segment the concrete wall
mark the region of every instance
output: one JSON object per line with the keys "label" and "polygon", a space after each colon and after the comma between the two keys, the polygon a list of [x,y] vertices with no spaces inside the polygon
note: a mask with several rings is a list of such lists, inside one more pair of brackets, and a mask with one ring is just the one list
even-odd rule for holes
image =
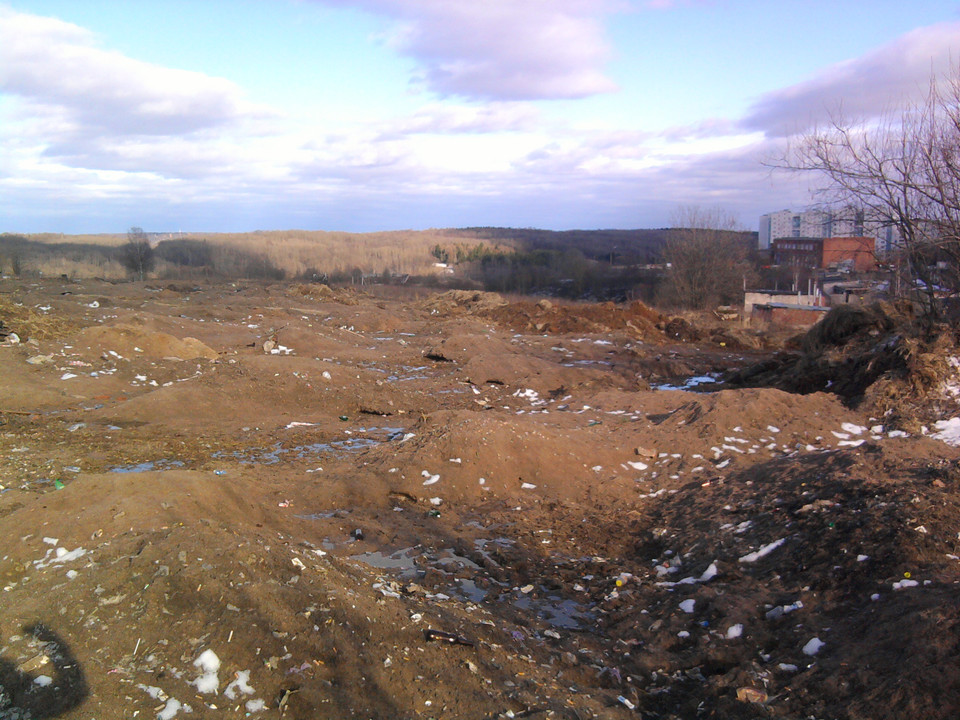
{"label": "concrete wall", "polygon": [[770,325],[805,328],[815,324],[826,315],[829,309],[812,306],[786,305],[780,304],[759,304],[754,306],[751,315],[751,324],[764,323]]}
{"label": "concrete wall", "polygon": [[800,305],[804,306],[825,305],[826,303],[822,296],[801,294],[797,293],[779,293],[755,292],[746,292],[744,298],[744,317],[750,317],[754,305],[771,303]]}

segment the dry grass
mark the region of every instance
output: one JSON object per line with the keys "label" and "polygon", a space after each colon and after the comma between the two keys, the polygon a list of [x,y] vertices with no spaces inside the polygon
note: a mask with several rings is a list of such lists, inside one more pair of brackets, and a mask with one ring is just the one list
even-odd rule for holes
{"label": "dry grass", "polygon": [[46,244],[84,244],[101,245],[113,247],[117,247],[124,244],[127,240],[127,234],[103,234],[81,235],[68,235],[57,233],[40,233],[36,234],[25,235],[29,240]]}
{"label": "dry grass", "polygon": [[31,339],[43,340],[62,336],[70,328],[65,321],[54,316],[43,314],[18,302],[15,297],[8,295],[0,295],[0,323],[18,335],[22,342]]}
{"label": "dry grass", "polygon": [[[474,234],[441,229],[365,233],[288,230],[245,233],[188,233],[174,236],[169,239],[204,240],[215,246],[265,258],[289,277],[301,276],[308,271],[331,274],[346,273],[359,269],[364,274],[381,274],[385,273],[425,275],[442,271],[433,265],[437,260],[430,252],[437,244],[449,250],[457,246],[473,247],[481,242]],[[87,277],[98,276],[112,279],[125,276],[122,266],[100,267],[92,263],[74,262],[51,257],[36,260],[28,269],[48,275],[64,274]],[[64,235],[48,233],[27,236],[30,240],[46,244],[96,245],[116,247],[126,242],[126,234],[80,235]],[[498,240],[500,246],[509,250],[510,241]],[[164,268],[157,266],[158,274]]]}
{"label": "dry grass", "polygon": [[914,433],[919,432],[921,426],[930,422],[940,414],[939,403],[943,401],[942,390],[945,382],[953,377],[955,372],[948,358],[957,353],[957,348],[950,334],[945,332],[927,343],[914,338],[903,338],[898,344],[896,352],[902,365],[899,371],[887,373],[870,386],[865,394],[866,405],[874,416],[884,418],[884,425]]}
{"label": "dry grass", "polygon": [[437,245],[448,247],[458,244],[475,245],[479,241],[469,234],[460,235],[450,230],[399,231],[358,234],[339,232],[289,230],[291,231],[261,231],[253,233],[240,233],[184,236],[198,240],[203,239],[251,253],[261,253],[289,275],[297,276],[312,268],[327,273],[339,273],[359,269],[367,274],[380,274],[385,271],[404,274],[427,274],[438,271],[434,266],[436,259],[430,252]]}

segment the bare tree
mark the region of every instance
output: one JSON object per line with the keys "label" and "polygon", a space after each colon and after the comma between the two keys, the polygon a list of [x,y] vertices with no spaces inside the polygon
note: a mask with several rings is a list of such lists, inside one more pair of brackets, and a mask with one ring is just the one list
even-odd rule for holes
{"label": "bare tree", "polygon": [[145,232],[139,227],[131,227],[127,234],[127,243],[121,248],[120,262],[130,273],[142,281],[148,273],[154,269],[156,259],[154,251]]}
{"label": "bare tree", "polygon": [[747,258],[747,249],[736,220],[720,208],[705,209],[691,206],[682,209],[676,213],[670,235],[663,248],[663,260],[670,265],[664,292],[664,299],[672,304],[695,309],[702,309],[716,304],[741,302],[745,278],[753,275],[753,269]]}
{"label": "bare tree", "polygon": [[787,169],[817,173],[825,181],[819,193],[826,204],[858,211],[878,222],[895,227],[900,238],[897,256],[902,259],[913,297],[922,303],[926,319],[936,322],[942,315],[938,297],[960,293],[960,66],[944,78],[932,78],[925,101],[904,106],[873,121],[852,122],[837,114],[826,127],[819,127],[801,137],[779,165]]}

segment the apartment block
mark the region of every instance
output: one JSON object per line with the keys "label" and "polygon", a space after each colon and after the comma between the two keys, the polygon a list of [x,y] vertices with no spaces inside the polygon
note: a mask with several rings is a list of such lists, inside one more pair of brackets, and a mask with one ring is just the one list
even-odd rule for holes
{"label": "apartment block", "polygon": [[899,239],[895,229],[891,226],[865,217],[864,213],[855,211],[829,212],[818,210],[795,212],[787,209],[762,215],[759,222],[759,249],[766,250],[771,248],[775,240],[783,238],[816,238],[869,237],[874,239],[874,250],[881,254],[888,252],[897,245]]}

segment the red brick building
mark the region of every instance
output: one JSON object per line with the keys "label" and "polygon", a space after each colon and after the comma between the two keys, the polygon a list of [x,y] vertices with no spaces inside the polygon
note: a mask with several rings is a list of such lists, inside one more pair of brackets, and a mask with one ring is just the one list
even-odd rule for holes
{"label": "red brick building", "polygon": [[857,272],[866,272],[876,268],[875,239],[870,237],[844,237],[816,238],[778,238],[773,241],[773,260],[775,264],[810,269],[844,268]]}
{"label": "red brick building", "polygon": [[877,269],[875,246],[876,242],[875,238],[859,236],[861,237],[836,237],[823,239],[821,267],[828,268],[834,266],[839,267],[845,265],[856,272],[867,272]]}

